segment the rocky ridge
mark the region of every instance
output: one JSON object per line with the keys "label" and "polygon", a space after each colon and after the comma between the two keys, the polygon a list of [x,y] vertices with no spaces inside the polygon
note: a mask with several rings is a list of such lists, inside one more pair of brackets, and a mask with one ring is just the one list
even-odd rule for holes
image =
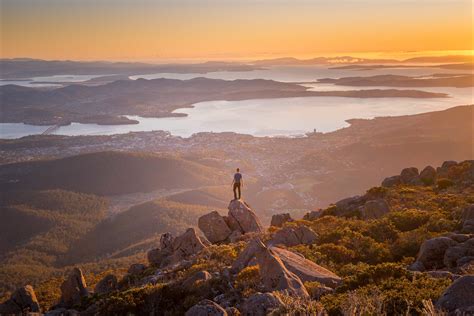
{"label": "rocky ridge", "polygon": [[[175,237],[168,233],[161,235],[160,246],[148,252],[148,265],[133,264],[120,282],[114,275],[107,275],[95,287],[94,291],[89,291],[82,270],[75,267],[61,286],[61,297],[58,304],[46,315],[71,315],[75,314],[96,315],[100,307],[95,303],[90,303],[91,298],[107,297],[110,293],[161,284],[178,284],[184,293],[191,288],[214,282],[219,284],[210,290],[211,299],[202,300],[188,310],[185,315],[264,315],[285,307],[285,296],[306,302],[316,299],[312,293],[317,292],[326,295],[345,285],[344,280],[335,273],[306,258],[301,254],[289,248],[301,245],[311,245],[318,240],[318,234],[303,222],[325,216],[356,216],[365,220],[374,220],[385,216],[391,212],[391,206],[377,190],[369,190],[367,194],[341,200],[325,210],[307,213],[302,221],[295,221],[285,214],[276,216],[271,230],[264,229],[251,207],[242,200],[230,201],[227,217],[213,211],[199,218],[198,225],[204,236],[199,235],[195,228],[190,228],[180,235]],[[471,273],[474,260],[473,203],[461,211],[459,229],[445,235],[425,240],[420,248],[415,262],[408,266],[410,270],[442,277],[448,276],[455,280],[435,303],[436,308],[454,315],[473,312],[474,308],[474,281]],[[446,161],[440,168],[426,167],[420,174],[416,168],[403,169],[399,175],[385,179],[382,184],[383,189],[403,185],[416,186],[427,186],[432,185],[441,190],[458,182],[470,186],[474,183],[474,161],[459,163]],[[9,300],[0,305],[0,313],[39,312],[40,308],[32,286],[25,286],[14,293]],[[240,251],[233,261],[223,263],[219,272],[211,272],[201,269],[192,274],[182,274],[198,266],[205,266],[203,259],[212,260],[212,249],[224,245],[234,246],[240,244]],[[243,274],[252,272],[257,269],[259,283],[252,284],[259,291],[245,298],[235,295],[235,288]],[[309,292],[305,282],[316,282],[317,288]],[[451,173],[457,173],[454,181]],[[211,257],[206,257],[207,252],[211,252]]]}

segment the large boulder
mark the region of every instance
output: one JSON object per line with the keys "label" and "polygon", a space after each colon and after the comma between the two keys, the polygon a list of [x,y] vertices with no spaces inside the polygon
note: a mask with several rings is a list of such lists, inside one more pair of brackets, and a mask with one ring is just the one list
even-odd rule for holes
{"label": "large boulder", "polygon": [[312,210],[304,215],[303,218],[304,220],[308,220],[311,221],[316,219],[320,217],[322,213],[322,210]]}
{"label": "large boulder", "polygon": [[269,244],[274,245],[284,245],[289,247],[298,245],[303,244],[312,244],[317,238],[317,234],[313,230],[308,227],[303,225],[297,226],[288,226],[284,227],[275,233],[269,243]]}
{"label": "large boulder", "polygon": [[453,167],[457,165],[457,162],[455,161],[446,161],[444,162],[443,162],[442,166],[437,168],[437,172],[438,178],[445,178],[449,176],[449,170]]}
{"label": "large boulder", "polygon": [[182,260],[187,258],[198,253],[202,250],[207,247],[196,233],[195,228],[188,228],[185,233],[177,237],[173,240],[172,247],[173,251],[171,255],[164,259],[162,266],[165,265],[175,264]]}
{"label": "large boulder", "polygon": [[96,294],[105,294],[117,290],[118,286],[118,281],[116,276],[112,274],[108,274],[95,285],[94,292]]}
{"label": "large boulder", "polygon": [[401,178],[399,175],[394,176],[388,177],[384,179],[381,185],[384,187],[392,187],[398,185],[399,185],[402,183]]}
{"label": "large boulder", "polygon": [[300,278],[302,282],[312,281],[316,281],[328,287],[333,288],[337,287],[342,283],[342,279],[338,276],[329,270],[322,267],[311,261],[306,259],[301,255],[295,253],[278,247],[271,247],[270,249],[279,257],[287,269],[292,272]]}
{"label": "large boulder", "polygon": [[456,246],[458,243],[452,239],[447,237],[437,237],[425,241],[420,248],[416,261],[411,267],[412,270],[417,270],[422,271],[432,269],[436,269],[444,267],[444,256],[447,249],[451,247]]}
{"label": "large boulder", "polygon": [[175,238],[174,238],[168,233],[162,235],[160,241],[160,248],[153,249],[147,253],[149,263],[155,266],[162,267],[178,263],[180,261],[198,253],[203,249],[207,247],[202,240],[196,233],[195,228],[188,228],[185,233]]}
{"label": "large boulder", "polygon": [[183,281],[182,286],[189,289],[193,286],[194,286],[196,282],[200,281],[202,281],[200,282],[209,280],[213,277],[212,276],[208,271],[198,271],[191,276],[185,280]]}
{"label": "large boulder", "polygon": [[200,302],[189,309],[185,314],[185,316],[226,316],[228,315],[225,309],[224,310],[221,306],[214,302],[206,299]]}
{"label": "large boulder", "polygon": [[280,298],[271,293],[255,293],[245,300],[241,307],[241,311],[243,316],[265,316],[270,314],[276,310],[284,305]]}
{"label": "large boulder", "polygon": [[1,304],[0,305],[0,315],[21,315],[29,313],[39,313],[41,310],[33,288],[30,284],[17,289],[11,296],[8,300]]}
{"label": "large boulder", "polygon": [[151,250],[147,253],[147,257],[150,264],[158,267],[162,264],[165,259],[173,253],[173,244],[174,238],[171,233],[167,232],[160,236],[160,248],[155,248]]}
{"label": "large boulder", "polygon": [[470,257],[474,256],[474,238],[471,238],[466,241],[450,247],[445,251],[443,261],[444,265],[449,268],[454,268],[458,266],[458,261],[465,257]]}
{"label": "large boulder", "polygon": [[436,182],[437,174],[436,169],[431,166],[427,166],[421,171],[419,177],[422,182],[426,185],[430,185]]}
{"label": "large boulder", "polygon": [[250,262],[255,258],[257,251],[259,251],[261,242],[259,238],[255,238],[248,242],[247,246],[244,249],[238,256],[232,265],[231,269],[232,273],[237,273],[249,265]]}
{"label": "large boulder", "polygon": [[67,307],[72,307],[81,303],[82,299],[88,296],[89,294],[87,287],[86,281],[83,275],[82,270],[78,268],[74,268],[69,275],[66,280],[62,283],[60,287],[61,292],[60,305]]}
{"label": "large boulder", "polygon": [[271,226],[280,227],[282,227],[286,222],[290,222],[293,221],[289,213],[282,213],[280,214],[274,214],[272,217],[271,222]]}
{"label": "large boulder", "polygon": [[360,208],[362,218],[367,219],[376,219],[381,217],[388,213],[390,210],[390,208],[387,202],[383,199],[378,199],[374,200],[371,200],[367,201],[361,209]]}
{"label": "large boulder", "polygon": [[224,241],[230,236],[232,232],[226,223],[224,219],[216,210],[212,212],[202,216],[198,220],[198,226],[200,229],[211,243],[215,243]]}
{"label": "large boulder", "polygon": [[365,203],[366,199],[364,196],[355,196],[347,198],[346,198],[339,201],[335,203],[335,207],[334,215],[339,216],[343,216],[350,212],[357,210],[357,209]]}
{"label": "large boulder", "polygon": [[146,270],[146,266],[143,264],[139,263],[135,263],[131,265],[128,270],[127,273],[131,275],[138,275],[145,271]]}
{"label": "large boulder", "polygon": [[283,291],[289,295],[303,297],[310,297],[302,282],[296,275],[288,270],[277,254],[267,247],[262,242],[258,242],[258,249],[256,256],[260,274],[264,287],[268,292],[277,291]]}
{"label": "large boulder", "polygon": [[474,233],[474,204],[471,204],[463,210],[462,217],[462,231],[466,233]]}
{"label": "large boulder", "polygon": [[406,168],[402,170],[400,175],[400,179],[403,184],[419,184],[420,180],[419,177],[419,173],[418,169],[414,167],[409,167],[411,168]]}
{"label": "large boulder", "polygon": [[228,226],[233,230],[239,230],[243,234],[251,232],[263,232],[263,227],[255,213],[252,210],[244,201],[240,200],[232,200],[229,205],[228,210],[229,208],[228,217]]}
{"label": "large boulder", "polygon": [[472,315],[470,314],[463,314],[462,311],[470,308],[474,307],[474,275],[467,275],[459,278],[450,285],[436,302],[436,308],[440,310],[446,311],[453,314],[457,315],[456,311],[461,311],[460,315]]}

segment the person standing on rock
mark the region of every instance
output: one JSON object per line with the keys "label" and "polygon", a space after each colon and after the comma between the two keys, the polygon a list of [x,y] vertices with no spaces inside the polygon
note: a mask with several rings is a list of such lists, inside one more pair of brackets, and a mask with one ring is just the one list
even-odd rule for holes
{"label": "person standing on rock", "polygon": [[[234,178],[232,184],[234,196],[235,201],[236,200],[241,198],[241,187],[243,187],[243,182],[242,175],[240,172],[239,168],[237,168],[236,171],[235,175],[234,173]],[[238,192],[238,198],[237,195],[237,190]]]}

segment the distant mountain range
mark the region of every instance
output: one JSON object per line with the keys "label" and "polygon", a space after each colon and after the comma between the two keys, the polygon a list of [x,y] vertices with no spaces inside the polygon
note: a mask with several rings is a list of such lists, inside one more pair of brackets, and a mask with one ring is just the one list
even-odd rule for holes
{"label": "distant mountain range", "polygon": [[417,64],[437,63],[441,64],[452,63],[473,63],[473,57],[466,55],[451,55],[449,56],[430,56],[410,58],[404,60],[390,59],[362,58],[350,56],[320,57],[308,59],[300,59],[292,57],[286,57],[245,62],[219,61],[212,61],[197,63],[164,63],[160,64],[139,62],[82,61],[62,60],[45,60],[25,58],[9,59],[0,59],[1,79],[18,79],[62,74],[73,75],[129,75],[163,73],[204,73],[220,71],[250,71],[259,69],[263,67],[283,65],[324,65],[347,64],[359,65],[370,64]]}

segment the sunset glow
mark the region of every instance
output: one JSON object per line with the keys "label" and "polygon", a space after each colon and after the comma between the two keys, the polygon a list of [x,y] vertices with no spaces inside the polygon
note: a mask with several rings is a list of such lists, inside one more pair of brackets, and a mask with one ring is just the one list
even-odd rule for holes
{"label": "sunset glow", "polygon": [[402,56],[414,51],[460,51],[464,54],[473,49],[472,18],[472,0],[436,0],[432,1],[392,0],[385,1],[367,0],[319,1],[302,0],[292,1],[277,1],[263,0],[257,1],[205,0],[201,1],[181,0],[176,1],[122,0],[117,1],[65,0],[1,0],[1,58],[27,57],[48,59],[103,60],[220,59],[262,58],[288,56],[305,58],[314,56],[347,53],[382,52],[374,55],[384,56],[388,54]]}

